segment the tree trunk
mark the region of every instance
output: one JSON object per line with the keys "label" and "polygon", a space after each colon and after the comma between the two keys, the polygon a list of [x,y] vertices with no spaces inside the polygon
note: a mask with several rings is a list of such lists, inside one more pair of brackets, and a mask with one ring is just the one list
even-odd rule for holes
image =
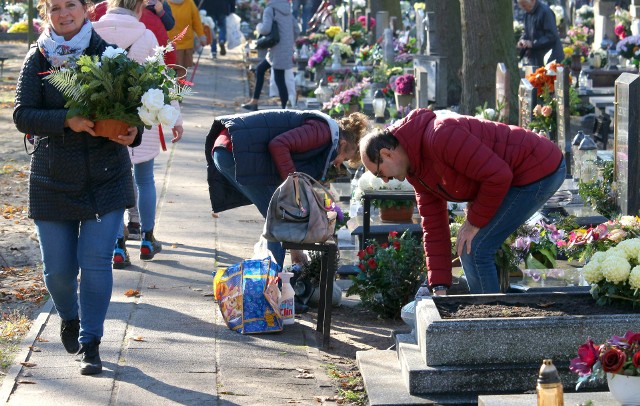
{"label": "tree trunk", "polygon": [[462,89],[461,84],[462,53],[461,30],[452,28],[461,26],[460,4],[458,0],[431,0],[426,3],[426,12],[434,12],[436,21],[435,24],[439,47],[438,54],[446,57],[447,67],[447,105],[458,105],[460,102]]}
{"label": "tree trunk", "polygon": [[495,75],[497,63],[501,62],[505,63],[510,79],[510,123],[517,121],[517,91],[519,79],[519,74],[516,59],[513,29],[513,13],[511,0],[495,0],[489,1],[467,0],[460,0],[462,29],[462,49],[463,53],[462,74],[462,97],[460,108],[462,114],[474,114],[476,107],[482,105],[486,102],[490,106],[495,107]]}

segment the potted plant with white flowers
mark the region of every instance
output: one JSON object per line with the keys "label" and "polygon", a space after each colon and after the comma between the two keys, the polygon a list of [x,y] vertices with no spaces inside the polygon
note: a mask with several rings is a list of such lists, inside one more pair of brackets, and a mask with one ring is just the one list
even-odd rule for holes
{"label": "potted plant with white flowers", "polygon": [[45,78],[63,94],[66,100],[65,107],[69,108],[68,117],[81,116],[92,119],[95,123],[94,131],[99,135],[113,137],[126,133],[126,127],[144,125],[148,130],[153,125],[161,125],[170,128],[174,126],[180,112],[169,103],[173,101],[181,101],[184,96],[191,94],[189,83],[176,79],[174,70],[168,68],[164,65],[163,54],[173,49],[170,42],[166,47],[157,47],[154,54],[141,64],[127,57],[126,50],[108,46],[101,56],[82,55],[72,61],[72,67],[53,68]]}

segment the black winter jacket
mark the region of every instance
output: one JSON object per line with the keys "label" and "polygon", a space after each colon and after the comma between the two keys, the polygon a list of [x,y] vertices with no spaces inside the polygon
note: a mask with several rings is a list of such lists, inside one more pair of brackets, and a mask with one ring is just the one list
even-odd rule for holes
{"label": "black winter jacket", "polygon": [[[42,73],[51,69],[51,65],[37,48],[33,45],[26,56],[18,79],[13,117],[18,131],[35,136],[37,148],[31,159],[31,168],[29,184],[29,217],[39,220],[83,220],[97,217],[115,210],[135,206],[135,200],[129,154],[126,147],[103,137],[94,137],[85,132],[79,133],[64,127],[67,111],[64,96],[47,81]],[[97,33],[93,32],[86,55],[101,55],[108,45]],[[142,130],[139,126],[138,135],[132,146],[140,145]]]}
{"label": "black winter jacket", "polygon": [[525,56],[529,58],[529,63],[539,67],[545,65],[544,61],[544,57],[549,50],[552,50],[549,61],[554,61],[561,63],[564,58],[564,53],[557,29],[555,15],[548,5],[538,0],[531,12],[525,14],[524,28],[521,39],[532,41],[533,47],[527,50]]}
{"label": "black winter jacket", "polygon": [[[266,110],[252,113],[216,117],[205,144],[205,151],[207,162],[209,190],[213,212],[219,212],[246,205],[253,204],[246,197],[217,170],[212,159],[212,150],[215,140],[223,128],[227,127],[232,141],[234,159],[236,163],[236,180],[243,185],[273,185],[275,189],[282,181],[268,149],[269,141],[282,133],[301,126],[307,119],[319,119],[314,113],[289,110]],[[324,174],[325,166],[330,154],[335,154],[332,144],[328,144],[324,147],[316,148],[305,152],[291,154],[297,171],[306,173],[316,179],[321,179]]]}

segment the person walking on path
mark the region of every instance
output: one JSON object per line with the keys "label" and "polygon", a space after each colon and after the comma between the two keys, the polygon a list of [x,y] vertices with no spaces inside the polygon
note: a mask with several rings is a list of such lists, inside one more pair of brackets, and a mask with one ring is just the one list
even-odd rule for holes
{"label": "person walking on path", "polygon": [[206,11],[207,15],[211,16],[215,23],[215,28],[217,31],[217,35],[212,36],[217,39],[211,43],[211,52],[212,56],[216,56],[218,45],[220,49],[220,55],[226,55],[226,35],[227,31],[226,24],[226,17],[235,11],[235,0],[202,0],[202,8]]}
{"label": "person walking on path", "polygon": [[500,289],[494,257],[496,252],[509,235],[532,216],[558,190],[565,178],[566,166],[560,149],[549,140],[528,130],[495,122],[458,115],[437,116],[432,110],[416,109],[384,131],[377,131],[366,135],[360,142],[360,155],[366,168],[385,182],[395,178],[402,181],[406,178],[415,189],[418,209],[421,216],[429,286],[438,295],[445,294],[452,282],[451,247],[447,202],[468,202],[466,218],[457,235],[457,253],[460,257],[471,294],[498,293]]}
{"label": "person walking on path", "polygon": [[[216,118],[206,140],[209,190],[214,214],[223,211],[254,203],[265,219],[271,197],[279,185],[293,172],[300,171],[320,180],[324,178],[330,165],[339,166],[346,160],[357,159],[358,142],[368,127],[368,118],[360,113],[354,113],[337,121],[318,111],[274,110],[225,116]],[[280,242],[268,242],[268,247],[279,266],[283,267],[285,252]]]}
{"label": "person walking on path", "polygon": [[29,185],[29,217],[34,219],[42,253],[44,280],[61,321],[60,338],[68,353],[81,353],[80,373],[85,375],[98,374],[103,370],[98,348],[104,331],[104,323],[111,296],[113,281],[111,262],[113,246],[125,208],[135,204],[130,161],[126,146],[137,146],[140,142],[143,127],[129,127],[128,132],[113,140],[96,135],[93,130],[94,124],[88,117],[75,116],[69,117],[62,94],[46,79],[42,72],[71,65],[70,58],[86,55],[102,55],[108,45],[93,29],[88,19],[88,6],[85,0],[40,0],[37,7],[45,25],[44,31],[28,52],[23,64],[17,85],[13,119],[19,132],[33,135],[35,148],[31,161]]}
{"label": "person walking on path", "polygon": [[547,63],[552,61],[561,62],[564,58],[564,53],[557,29],[555,15],[548,5],[538,0],[518,0],[518,4],[526,12],[524,20],[524,29],[520,39],[517,44],[521,54],[528,59],[529,64],[538,67],[545,66],[544,56],[551,50]]}
{"label": "person walking on path", "polygon": [[[138,192],[138,208],[140,215],[141,235],[140,260],[150,260],[162,250],[162,245],[155,237],[154,232],[156,209],[156,189],[153,169],[154,165],[154,159],[159,153],[160,149],[159,130],[155,124],[142,138],[141,145],[134,150],[129,149],[130,158],[133,164],[135,181]],[[128,50],[128,57],[141,63],[154,54],[154,50],[158,45],[155,35],[139,20],[144,10],[144,0],[109,0],[109,6],[107,14],[94,24],[94,29],[107,41],[117,44],[120,48]],[[122,269],[131,264],[129,255],[125,245],[124,230],[125,225],[122,223],[115,242],[115,247],[113,253],[113,268]],[[183,133],[182,121],[180,117],[173,129],[174,137],[171,142],[176,142],[180,140]],[[173,106],[179,110],[178,102],[172,102]]]}
{"label": "person walking on path", "polygon": [[263,13],[263,22],[257,28],[260,35],[266,35],[270,33],[273,27],[273,22],[276,20],[280,39],[279,42],[268,51],[266,58],[259,63],[256,67],[256,79],[253,97],[248,103],[242,104],[242,108],[255,112],[258,108],[258,103],[264,82],[264,78],[267,70],[271,68],[277,86],[282,108],[285,109],[288,101],[288,92],[285,79],[285,71],[294,67],[293,55],[294,51],[294,40],[299,36],[300,30],[291,12],[291,6],[288,0],[270,0]]}
{"label": "person walking on path", "polygon": [[191,0],[169,0],[169,2],[175,22],[173,29],[169,30],[168,34],[171,39],[176,38],[185,28],[187,29],[183,36],[177,39],[174,44],[177,52],[176,57],[176,68],[177,76],[181,78],[185,78],[188,68],[193,66],[193,54],[195,41],[199,41],[200,46],[206,45],[206,40],[197,5]]}

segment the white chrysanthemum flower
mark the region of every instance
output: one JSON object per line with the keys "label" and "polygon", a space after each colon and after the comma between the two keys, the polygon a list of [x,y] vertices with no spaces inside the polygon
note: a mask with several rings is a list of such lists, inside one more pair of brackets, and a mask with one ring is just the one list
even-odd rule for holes
{"label": "white chrysanthemum flower", "polygon": [[157,114],[160,124],[166,128],[173,128],[179,116],[178,110],[173,107],[169,105],[165,105],[159,110]]}
{"label": "white chrysanthemum flower", "polygon": [[163,108],[164,104],[164,94],[162,90],[158,89],[150,89],[142,95],[141,101],[144,107],[148,110],[153,111],[157,111]]}
{"label": "white chrysanthemum flower", "polygon": [[631,288],[636,289],[640,289],[640,266],[635,266],[631,271],[628,280],[631,287]]}
{"label": "white chrysanthemum flower", "polygon": [[381,190],[388,189],[387,185],[385,184],[383,180],[379,178],[374,176],[370,181],[370,183],[371,189],[376,190]]}
{"label": "white chrysanthemum flower", "polygon": [[400,190],[414,191],[414,187],[405,179],[405,180],[401,182]]}
{"label": "white chrysanthemum flower", "polygon": [[612,256],[616,257],[614,256],[625,258],[626,260],[626,251],[618,246],[614,246],[616,247],[611,248],[605,252],[606,257]]}
{"label": "white chrysanthemum flower", "polygon": [[141,120],[142,120],[144,124],[149,126],[153,125],[158,121],[157,118],[156,113],[154,110],[153,112],[148,110],[142,106],[138,108],[138,114]]}
{"label": "white chrysanthemum flower", "polygon": [[400,181],[396,179],[392,179],[388,181],[387,185],[389,189],[394,190],[400,190],[402,186]]}
{"label": "white chrysanthemum flower", "polygon": [[163,57],[164,51],[164,47],[158,46],[154,48],[154,54],[146,57],[145,62],[152,63],[159,63],[164,61]]}
{"label": "white chrysanthemum flower", "polygon": [[640,239],[636,238],[625,240],[620,242],[615,248],[619,248],[625,252],[625,257],[628,259],[637,259],[640,252]]}
{"label": "white chrysanthemum flower", "polygon": [[105,50],[102,55],[101,59],[109,58],[113,58],[121,54],[122,54],[126,55],[126,51],[120,47],[116,48],[110,46],[105,49]]}
{"label": "white chrysanthemum flower", "polygon": [[372,188],[371,182],[375,177],[371,172],[367,171],[362,174],[362,175],[358,180],[358,188],[363,191],[367,190],[371,190]]}
{"label": "white chrysanthemum flower", "polygon": [[596,260],[594,262],[593,257],[582,269],[582,273],[584,277],[586,282],[590,284],[594,284],[600,282],[604,277],[601,270],[600,261]]}
{"label": "white chrysanthemum flower", "polygon": [[608,255],[600,264],[601,271],[605,279],[609,282],[614,283],[618,283],[627,281],[631,270],[631,267],[629,263],[624,257],[620,256],[612,256]]}

